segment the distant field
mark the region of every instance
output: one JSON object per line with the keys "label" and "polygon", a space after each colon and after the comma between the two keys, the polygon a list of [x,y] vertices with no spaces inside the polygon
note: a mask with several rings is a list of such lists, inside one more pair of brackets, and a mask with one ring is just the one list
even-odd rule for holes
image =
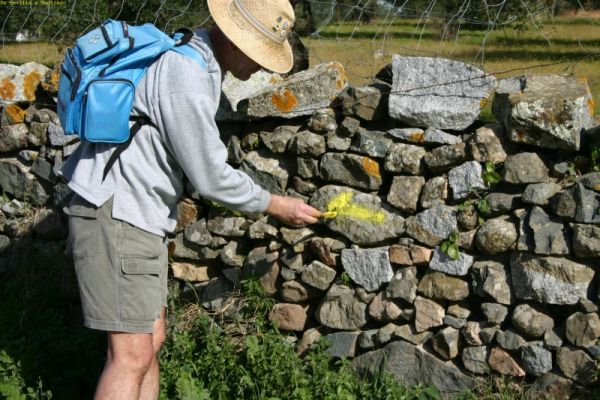
{"label": "distant field", "polygon": [[[397,19],[390,23],[380,20],[374,20],[369,24],[358,25],[352,22],[327,25],[316,37],[307,37],[303,39],[309,49],[311,65],[326,61],[339,61],[346,67],[352,84],[363,84],[369,82],[380,69],[390,62],[393,54],[449,57],[471,63],[498,77],[504,77],[527,74],[568,73],[587,78],[596,102],[596,114],[600,114],[600,16],[595,16],[581,17],[562,17],[522,32],[511,29],[496,29],[487,36],[485,31],[461,29],[456,38],[447,36],[442,39],[440,23],[428,21],[425,25],[416,20]],[[60,60],[61,48],[54,43],[7,44],[0,47],[0,62],[19,63],[35,61],[51,66]]]}

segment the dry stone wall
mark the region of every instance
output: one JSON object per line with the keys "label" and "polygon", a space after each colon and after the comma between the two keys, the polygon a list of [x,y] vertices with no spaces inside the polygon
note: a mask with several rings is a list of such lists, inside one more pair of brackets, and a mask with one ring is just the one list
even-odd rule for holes
{"label": "dry stone wall", "polygon": [[[279,300],[268,317],[284,331],[294,333],[300,354],[320,337],[328,339],[332,356],[352,358],[352,366],[361,373],[389,372],[406,384],[433,384],[451,396],[474,386],[478,378],[494,372],[535,381],[532,390],[568,398],[596,384],[597,363],[600,359],[597,273],[600,256],[600,173],[591,171],[586,145],[595,141],[600,131],[593,117],[594,103],[586,82],[567,76],[537,76],[498,80],[469,65],[451,60],[397,56],[370,86],[350,87],[344,68],[338,63],[323,64],[286,78],[259,72],[248,83],[226,76],[218,121],[231,163],[272,192],[300,197],[326,214],[312,227],[289,227],[263,215],[241,215],[204,201],[190,188],[178,207],[179,224],[169,243],[174,278],[191,282],[205,308],[219,311],[227,302],[228,295],[247,277],[257,277],[268,294]],[[52,96],[52,76],[44,68],[0,66],[1,87],[13,89],[1,91],[0,184],[4,193],[0,247],[4,252],[18,238],[30,235],[43,240],[63,240],[67,233],[62,207],[68,199],[69,189],[56,178],[56,169],[77,148],[77,137],[64,135],[52,106],[41,107],[30,89],[21,87],[35,72],[38,98],[48,87]],[[490,100],[499,123],[485,124],[479,120],[480,111]],[[28,204],[41,208],[34,219],[22,219]]]}

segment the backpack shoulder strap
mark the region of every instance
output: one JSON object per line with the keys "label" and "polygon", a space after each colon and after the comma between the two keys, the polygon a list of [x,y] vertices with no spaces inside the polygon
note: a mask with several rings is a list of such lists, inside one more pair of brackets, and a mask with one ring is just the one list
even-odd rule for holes
{"label": "backpack shoulder strap", "polygon": [[197,50],[188,45],[193,36],[193,32],[186,28],[181,28],[174,33],[172,37],[177,43],[171,50],[172,50],[195,61],[199,65],[202,70],[206,69],[206,63],[204,59]]}

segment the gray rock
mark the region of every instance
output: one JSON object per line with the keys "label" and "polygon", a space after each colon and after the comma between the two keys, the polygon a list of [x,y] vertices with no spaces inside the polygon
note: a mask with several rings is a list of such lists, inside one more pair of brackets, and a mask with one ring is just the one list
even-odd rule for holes
{"label": "gray rock", "polygon": [[391,117],[402,121],[413,126],[422,126],[443,129],[462,130],[472,124],[479,116],[481,104],[481,100],[485,99],[493,92],[495,79],[474,67],[461,62],[438,58],[416,57],[406,57],[394,55],[392,60],[393,80],[392,91],[389,100],[389,113]]}
{"label": "gray rock", "polygon": [[27,136],[27,140],[31,146],[41,146],[47,144],[47,132],[49,123],[31,122],[29,127],[29,131]]}
{"label": "gray rock", "polygon": [[444,359],[449,360],[454,358],[458,356],[459,352],[460,338],[460,331],[454,328],[450,327],[446,327],[433,336],[432,341],[432,346],[435,351]]}
{"label": "gray rock", "polygon": [[338,94],[346,87],[348,78],[343,66],[337,62],[321,63],[313,68],[295,74],[281,81],[270,85],[237,103],[237,109],[246,116],[255,118],[274,117],[294,118],[300,116],[312,115],[315,109],[328,108]]}
{"label": "gray rock", "polygon": [[0,160],[0,186],[3,191],[10,194],[19,200],[30,202],[37,205],[41,205],[45,204],[49,196],[33,174],[29,173],[29,168],[26,167],[15,158],[7,158]]}
{"label": "gray rock", "polygon": [[426,153],[423,159],[429,171],[435,174],[439,174],[445,172],[462,163],[466,160],[466,145],[462,143],[451,145],[445,145],[434,149]]}
{"label": "gray rock", "polygon": [[458,259],[454,260],[444,253],[443,253],[439,247],[436,247],[429,265],[429,268],[433,270],[443,272],[452,275],[463,276],[467,274],[474,261],[473,256],[460,252]]}
{"label": "gray rock", "polygon": [[476,234],[475,241],[477,247],[483,254],[493,255],[500,254],[513,248],[517,240],[517,231],[515,225],[507,218],[503,217],[500,217],[487,220],[481,225]]}
{"label": "gray rock", "polygon": [[600,319],[597,313],[585,313],[577,312],[568,317],[566,321],[566,330],[565,335],[568,341],[572,344],[579,347],[589,347],[595,344],[600,334]]}
{"label": "gray rock", "polygon": [[305,179],[309,179],[315,177],[319,175],[319,171],[318,160],[313,158],[309,158],[297,157],[297,171],[298,175]]}
{"label": "gray rock", "polygon": [[318,295],[322,293],[310,286],[304,284],[295,280],[290,280],[283,283],[280,290],[280,294],[282,299],[287,302],[298,303],[303,303],[318,296]]}
{"label": "gray rock", "polygon": [[588,394],[586,395],[576,388],[576,384],[571,380],[552,373],[547,373],[535,381],[526,392],[527,398],[543,400],[568,399],[574,399],[579,398],[583,399],[592,397]]}
{"label": "gray rock", "polygon": [[53,165],[45,159],[41,157],[37,157],[32,164],[30,170],[37,177],[42,179],[47,182],[52,183],[56,183],[58,179],[54,171]]}
{"label": "gray rock", "polygon": [[557,351],[556,361],[558,366],[565,376],[578,382],[584,385],[588,385],[597,380],[596,375],[596,362],[582,350],[577,350],[566,347],[562,347]]}
{"label": "gray rock", "polygon": [[300,131],[289,141],[289,150],[296,153],[298,155],[304,157],[318,157],[326,152],[326,141],[323,136],[309,131]]}
{"label": "gray rock", "polygon": [[462,303],[453,304],[448,307],[448,313],[458,318],[467,319],[471,315],[471,311],[469,308],[469,304],[464,302],[460,302]]}
{"label": "gray rock", "polygon": [[206,227],[209,232],[215,234],[223,236],[236,237],[241,237],[245,235],[245,231],[246,219],[242,217],[233,217],[216,215],[208,218],[206,222]]}
{"label": "gray rock", "polygon": [[[504,349],[509,351],[513,351],[518,350],[527,344],[526,340],[521,336],[515,332],[511,330],[504,331],[498,330],[495,337],[496,342]],[[551,330],[547,330],[546,332],[551,332]]]}
{"label": "gray rock", "polygon": [[252,97],[271,85],[281,82],[283,80],[280,75],[271,73],[264,71],[257,71],[248,80],[244,81],[237,79],[229,72],[225,74],[222,84],[222,96],[216,116],[216,121],[242,120],[246,120],[247,116],[242,112],[238,112],[238,103],[243,100]]}
{"label": "gray rock", "polygon": [[449,171],[448,176],[449,185],[451,187],[454,200],[460,200],[469,196],[474,190],[485,189],[486,187],[482,177],[482,167],[477,161],[469,161]]}
{"label": "gray rock", "polygon": [[444,204],[448,196],[448,179],[444,176],[438,176],[430,179],[426,182],[421,191],[419,203],[422,208],[430,208],[436,205],[440,204]]}
{"label": "gray rock", "polygon": [[595,304],[590,300],[582,297],[579,301],[579,308],[585,312],[586,313],[593,313],[598,312],[599,309],[597,305]]}
{"label": "gray rock", "polygon": [[399,143],[395,143],[391,147],[385,159],[384,167],[386,171],[397,173],[406,173],[414,175],[421,174],[424,170],[423,158],[428,153],[423,147],[409,144]]}
{"label": "gray rock", "polygon": [[462,318],[459,318],[448,314],[444,316],[443,322],[446,326],[447,325],[451,326],[457,329],[461,329],[465,326],[466,322],[466,320]]}
{"label": "gray rock", "polygon": [[226,299],[231,293],[233,290],[233,284],[225,278],[218,277],[212,279],[207,285],[203,286],[200,295],[200,300],[202,307],[214,311],[220,310],[223,306]]}
{"label": "gray rock", "polygon": [[495,325],[501,325],[505,320],[508,313],[508,308],[502,305],[494,303],[482,303],[481,307],[483,314],[488,322]]}
{"label": "gray rock", "polygon": [[552,329],[554,326],[554,322],[552,318],[540,312],[526,304],[521,304],[514,309],[512,315],[512,323],[519,331],[528,336],[534,338],[542,337],[546,331]]}
{"label": "gray rock", "polygon": [[66,135],[61,126],[53,123],[48,123],[47,129],[48,139],[51,145],[59,147],[68,145],[79,139],[77,135]]}
{"label": "gray rock", "polygon": [[481,340],[482,344],[488,345],[491,344],[500,328],[496,325],[492,325],[494,326],[486,326],[480,329],[479,336]]}
{"label": "gray rock", "polygon": [[428,209],[406,219],[406,231],[409,236],[429,246],[436,246],[444,240],[453,232],[457,230],[456,211],[454,208],[443,205],[436,205]]}
{"label": "gray rock", "polygon": [[413,266],[409,267],[401,268],[397,270],[386,288],[386,297],[393,299],[402,299],[410,303],[414,301],[416,294],[418,281],[417,276],[417,268]]}
{"label": "gray rock", "polygon": [[535,376],[540,376],[545,374],[552,369],[552,353],[540,346],[534,346],[528,345],[521,348],[521,357],[523,369],[528,373]]}
{"label": "gray rock", "polygon": [[336,277],[336,270],[318,261],[312,261],[302,273],[301,278],[302,282],[321,290],[327,290]]}
{"label": "gray rock", "polygon": [[274,225],[276,222],[272,220],[267,216],[266,216],[252,223],[248,228],[247,233],[249,238],[254,239],[274,238],[277,237],[278,231]]}
{"label": "gray rock", "polygon": [[294,138],[301,126],[285,125],[277,126],[272,132],[264,131],[260,132],[260,137],[263,143],[271,152],[276,153],[282,153],[286,151],[288,144],[292,138]]}
{"label": "gray rock", "polygon": [[467,321],[461,331],[464,339],[468,345],[479,346],[484,344],[480,336],[483,327],[487,325],[483,322],[471,321]]}
{"label": "gray rock", "polygon": [[238,255],[243,258],[246,254],[243,270],[245,277],[254,277],[258,278],[263,288],[267,294],[272,295],[277,292],[277,282],[279,275],[280,269],[278,261],[279,257],[279,252],[271,252],[265,247],[257,247],[248,252]]}
{"label": "gray rock", "polygon": [[353,281],[360,285],[369,291],[376,291],[382,284],[390,281],[394,275],[389,259],[389,254],[387,246],[382,248],[366,249],[343,249],[341,255],[341,259],[344,270],[349,274]]}
{"label": "gray rock", "polygon": [[369,131],[361,128],[353,137],[352,140],[350,150],[358,153],[365,154],[371,157],[382,158],[386,156],[393,144],[393,141],[387,137],[385,132],[375,131]]}
{"label": "gray rock", "polygon": [[286,243],[290,245],[294,246],[307,240],[311,238],[315,235],[315,231],[308,227],[296,228],[292,228],[282,227],[280,230],[281,235],[281,239]]}
{"label": "gray rock", "polygon": [[561,188],[559,184],[552,182],[545,182],[539,183],[529,184],[525,189],[523,193],[522,198],[523,203],[536,205],[541,206],[547,205],[550,198],[556,194]]}
{"label": "gray rock", "polygon": [[406,142],[417,144],[425,144],[425,132],[423,129],[411,127],[412,128],[397,128],[389,130],[388,134],[394,137],[402,140]]}
{"label": "gray rock", "polygon": [[331,108],[324,109],[316,110],[309,119],[308,124],[309,129],[317,133],[325,133],[329,132],[334,131],[338,128],[335,117],[335,111]]}
{"label": "gray rock", "polygon": [[548,304],[576,304],[580,297],[585,297],[589,286],[594,276],[593,269],[585,265],[563,258],[538,256],[527,253],[520,253],[516,252],[511,255],[510,266],[514,293],[517,298],[536,301]]}
{"label": "gray rock", "polygon": [[470,372],[477,374],[487,374],[490,370],[487,361],[488,352],[486,346],[471,346],[463,349],[462,352],[462,361],[465,368]]}
{"label": "gray rock", "polygon": [[388,85],[378,84],[374,84],[370,86],[363,86],[351,88],[349,97],[343,104],[345,113],[351,113],[366,121],[371,121],[380,119],[385,113],[387,109],[387,104],[389,89]]}
{"label": "gray rock", "polygon": [[0,80],[6,88],[0,95],[0,104],[7,104],[25,102],[32,102],[36,100],[35,93],[38,86],[43,80],[49,68],[41,64],[33,62],[29,62],[19,66],[8,64],[0,64]]}
{"label": "gray rock", "polygon": [[367,323],[368,314],[367,313],[367,305],[358,298],[354,290],[346,286],[342,285],[334,284],[329,290],[317,308],[315,314],[318,321],[322,324],[333,329],[346,330],[354,330],[359,329]]}
{"label": "gray rock", "polygon": [[522,184],[545,182],[551,181],[548,175],[548,169],[540,157],[537,153],[524,152],[508,156],[504,164],[501,174],[504,181],[509,183]]}
{"label": "gray rock", "polygon": [[344,184],[350,186],[370,190],[378,190],[382,182],[379,163],[365,156],[351,154],[335,153],[327,153],[321,158],[320,169],[320,174],[323,179]]}
{"label": "gray rock", "polygon": [[394,176],[387,199],[390,204],[405,212],[414,213],[417,209],[417,205],[421,191],[425,183],[425,178],[420,176]]}
{"label": "gray rock", "polygon": [[600,257],[600,227],[589,224],[570,224],[573,231],[573,249],[575,256],[580,258],[591,257]]}
{"label": "gray rock", "polygon": [[0,152],[9,152],[26,148],[28,145],[28,135],[29,131],[26,124],[20,123],[21,124],[9,125],[5,127],[0,130]]}
{"label": "gray rock", "polygon": [[363,193],[347,187],[327,185],[318,190],[310,199],[310,205],[320,210],[333,211],[337,212],[337,217],[325,219],[323,223],[330,229],[343,235],[358,245],[373,245],[398,236],[404,233],[404,220],[399,214],[389,211],[385,204],[381,203],[381,198],[370,194]]}
{"label": "gray rock", "polygon": [[384,291],[377,294],[372,300],[369,304],[368,312],[370,317],[374,320],[381,323],[395,320],[399,318],[403,314],[403,310],[392,300],[387,298]]}
{"label": "gray rock", "polygon": [[389,323],[384,326],[378,330],[377,334],[376,339],[377,344],[382,345],[387,343],[393,339],[396,335],[396,332],[399,327],[393,323]]}
{"label": "gray rock", "polygon": [[504,162],[506,160],[507,156],[503,143],[505,133],[501,126],[497,124],[489,124],[477,129],[475,133],[467,141],[468,148],[471,155],[474,160],[481,163],[490,162],[496,164]]}
{"label": "gray rock", "polygon": [[342,151],[346,151],[350,148],[352,139],[349,137],[343,136],[340,134],[340,130],[333,132],[329,132],[326,136],[327,144],[327,148],[330,150]]}
{"label": "gray rock", "polygon": [[284,194],[287,184],[289,175],[287,171],[281,167],[279,162],[275,159],[262,157],[256,151],[250,151],[247,155],[242,164],[240,170],[248,174],[253,180],[264,188],[264,189],[276,194]]}
{"label": "gray rock", "polygon": [[397,326],[394,333],[395,337],[400,338],[415,345],[420,345],[428,341],[433,335],[433,333],[429,331],[418,333],[412,325],[406,324],[405,325]]}
{"label": "gray rock", "polygon": [[420,144],[435,144],[439,145],[452,144],[456,144],[462,141],[459,137],[434,128],[429,128],[424,131],[418,128],[397,128],[387,131],[390,135],[409,143]]}
{"label": "gray rock", "polygon": [[352,360],[351,366],[361,377],[367,374],[372,375],[383,373],[388,373],[395,377],[398,381],[407,386],[411,386],[419,384],[430,385],[437,388],[448,396],[454,396],[473,387],[475,383],[473,379],[465,375],[455,366],[442,362],[419,347],[403,341],[395,341],[383,348],[360,355]]}
{"label": "gray rock", "polygon": [[234,267],[242,267],[245,261],[247,252],[246,246],[241,243],[237,241],[231,241],[222,248],[219,256],[221,261],[226,265]]}
{"label": "gray rock", "polygon": [[430,127],[426,129],[423,143],[430,144],[444,145],[449,144],[457,144],[462,142],[462,139],[458,136],[442,131],[442,130]]}
{"label": "gray rock", "polygon": [[203,218],[187,226],[184,231],[184,236],[187,241],[194,243],[201,246],[206,246],[210,244],[212,237],[207,227],[206,219]]}
{"label": "gray rock", "polygon": [[458,224],[465,230],[472,230],[476,228],[479,224],[479,218],[480,216],[475,205],[467,203],[462,206],[458,208],[457,217]]}
{"label": "gray rock", "polygon": [[417,296],[414,302],[415,310],[415,328],[417,332],[422,332],[441,325],[443,324],[443,319],[445,315],[445,311],[442,306],[432,300]]}
{"label": "gray rock", "polygon": [[331,346],[327,348],[326,352],[334,358],[354,358],[358,339],[361,332],[336,332],[324,336],[325,340],[331,344]]}
{"label": "gray rock", "polygon": [[524,143],[546,148],[572,150],[579,150],[581,133],[582,129],[591,128],[593,111],[591,93],[587,84],[574,77],[565,75],[528,76],[524,89],[516,92],[499,93],[495,96],[493,108],[498,120],[502,122],[511,140],[520,143]]}
{"label": "gray rock", "polygon": [[553,330],[549,330],[545,332],[544,337],[544,344],[548,349],[556,351],[557,350],[562,346],[563,342],[563,340],[556,331],[558,330],[554,329]]}
{"label": "gray rock", "polygon": [[482,214],[488,217],[492,217],[496,216],[510,213],[520,205],[521,198],[520,194],[511,194],[507,193],[493,192],[485,196],[486,201],[489,209],[487,211],[479,209]]}
{"label": "gray rock", "polygon": [[461,279],[444,274],[440,272],[428,272],[423,277],[419,283],[418,288],[419,293],[428,298],[439,300],[458,301],[465,299],[469,296],[469,286],[467,282]]}
{"label": "gray rock", "polygon": [[75,143],[68,145],[64,146],[63,149],[63,153],[64,157],[68,157],[74,153],[77,149],[80,146],[81,142],[75,142]]}
{"label": "gray rock", "polygon": [[338,133],[341,137],[348,138],[352,138],[356,134],[362,129],[360,126],[360,121],[352,117],[346,116],[339,126]]}
{"label": "gray rock", "polygon": [[378,331],[378,329],[372,329],[370,330],[364,331],[360,333],[357,344],[360,349],[371,349],[375,347],[376,343],[376,338]]}
{"label": "gray rock", "polygon": [[514,213],[520,220],[520,233],[517,245],[518,250],[528,251],[543,255],[567,255],[571,253],[571,232],[568,226],[563,224],[559,219],[552,218],[545,213],[543,209],[538,206],[533,206],[528,213],[519,210]]}

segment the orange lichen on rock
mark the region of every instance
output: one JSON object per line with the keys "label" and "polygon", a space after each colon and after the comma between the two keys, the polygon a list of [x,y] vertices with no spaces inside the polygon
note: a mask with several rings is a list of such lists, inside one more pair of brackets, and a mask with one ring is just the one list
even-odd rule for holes
{"label": "orange lichen on rock", "polygon": [[272,95],[272,102],[279,111],[284,112],[289,112],[293,110],[297,106],[298,102],[296,97],[292,91],[285,87],[282,91],[277,92]]}
{"label": "orange lichen on rock", "polygon": [[342,64],[335,62],[337,63],[332,63],[332,68],[336,69],[339,73],[339,77],[336,81],[336,87],[338,90],[342,90],[348,83],[349,79],[346,71]]}
{"label": "orange lichen on rock", "polygon": [[595,112],[595,103],[593,99],[594,98],[590,98],[592,97],[588,98],[587,104],[589,112],[590,115],[593,116]]}
{"label": "orange lichen on rock", "polygon": [[36,71],[32,71],[24,77],[24,82],[23,88],[25,97],[31,101],[35,100],[35,92],[38,86],[42,79],[42,77],[40,73]]}
{"label": "orange lichen on rock", "polygon": [[480,100],[480,109],[482,109],[486,107],[490,101],[486,98]]}
{"label": "orange lichen on rock", "polygon": [[367,174],[372,175],[370,176],[380,177],[380,171],[379,164],[375,161],[367,157],[363,157],[363,167]]}
{"label": "orange lichen on rock", "polygon": [[15,96],[15,92],[16,86],[8,77],[3,79],[0,83],[0,98],[6,100],[10,100],[14,98]]}
{"label": "orange lichen on rock", "polygon": [[58,89],[60,77],[60,70],[50,70],[46,75],[44,79],[41,83],[42,88],[47,92],[54,95],[58,92]]}
{"label": "orange lichen on rock", "polygon": [[409,140],[415,143],[423,143],[425,138],[423,133],[419,132],[414,133],[409,135]]}
{"label": "orange lichen on rock", "polygon": [[10,104],[5,107],[5,111],[9,116],[11,121],[15,124],[24,122],[26,114],[26,113],[27,112],[17,105],[13,104]]}
{"label": "orange lichen on rock", "polygon": [[515,136],[516,141],[524,141],[526,136],[525,132],[520,131],[516,131],[516,138]]}

